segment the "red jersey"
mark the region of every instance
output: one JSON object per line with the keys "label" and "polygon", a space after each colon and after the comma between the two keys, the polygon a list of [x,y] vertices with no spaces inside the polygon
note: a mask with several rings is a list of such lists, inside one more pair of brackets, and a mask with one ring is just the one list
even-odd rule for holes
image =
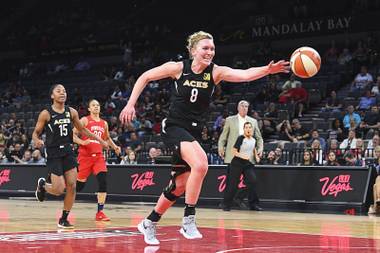
{"label": "red jersey", "polygon": [[[86,127],[90,132],[98,136],[103,139],[104,139],[105,135],[105,121],[101,119],[99,120],[101,121],[95,121],[91,116],[87,116],[88,123]],[[80,145],[79,150],[79,155],[87,156],[91,156],[94,154],[101,154],[103,150],[102,146],[99,142],[95,140],[91,140],[91,143],[87,145]],[[90,139],[85,135],[80,138],[84,140]]]}

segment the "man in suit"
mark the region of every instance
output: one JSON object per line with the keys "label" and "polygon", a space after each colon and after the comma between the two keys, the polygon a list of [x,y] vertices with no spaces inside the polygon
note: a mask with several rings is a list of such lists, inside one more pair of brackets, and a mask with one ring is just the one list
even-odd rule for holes
{"label": "man in suit", "polygon": [[[224,159],[224,163],[229,165],[233,157],[232,149],[238,137],[243,134],[243,127],[245,122],[251,122],[253,127],[254,135],[253,135],[256,140],[257,146],[258,155],[261,157],[263,150],[263,139],[260,131],[258,125],[257,120],[251,117],[247,116],[248,111],[249,107],[249,102],[242,100],[237,105],[238,114],[228,117],[227,118],[222,132],[219,138],[218,145],[218,151],[220,156]],[[257,200],[253,199],[248,193],[249,201],[249,208],[252,210],[262,210],[257,204]],[[244,206],[244,202],[240,199],[237,199],[237,202],[240,207]],[[251,160],[252,164],[257,161]],[[243,194],[239,193],[237,195],[241,196]],[[228,182],[228,176],[227,178],[227,184]]]}

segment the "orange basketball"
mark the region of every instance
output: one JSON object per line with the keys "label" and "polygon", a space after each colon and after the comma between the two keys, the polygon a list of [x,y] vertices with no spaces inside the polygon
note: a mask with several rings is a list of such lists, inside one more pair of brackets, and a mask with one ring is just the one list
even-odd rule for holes
{"label": "orange basketball", "polygon": [[299,77],[304,78],[309,78],[315,75],[319,71],[321,64],[321,58],[318,52],[314,49],[310,47],[299,47],[301,48],[296,49],[291,56],[290,61],[290,65],[293,72],[293,73]]}

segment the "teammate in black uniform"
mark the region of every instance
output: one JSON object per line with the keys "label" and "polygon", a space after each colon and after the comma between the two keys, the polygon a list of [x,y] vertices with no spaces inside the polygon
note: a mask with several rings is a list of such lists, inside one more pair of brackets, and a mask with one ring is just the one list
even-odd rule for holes
{"label": "teammate in black uniform", "polygon": [[187,46],[191,60],[187,60],[179,62],[169,62],[145,72],[137,80],[128,103],[119,116],[122,123],[130,123],[135,116],[135,104],[139,96],[147,84],[151,81],[166,78],[171,78],[175,80],[172,95],[172,102],[167,119],[162,121],[162,135],[165,144],[173,149],[175,164],[183,164],[185,169],[173,171],[169,186],[164,191],[151,214],[137,226],[139,231],[143,233],[145,242],[149,244],[159,244],[155,234],[155,225],[168,208],[185,192],[185,208],[183,222],[180,232],[188,239],[202,238],[202,234],[198,230],[195,223],[195,206],[198,200],[204,178],[208,169],[207,155],[198,143],[201,131],[215,85],[217,85],[223,80],[230,82],[243,82],[255,80],[270,74],[282,72],[289,72],[289,62],[281,61],[275,63],[271,61],[267,66],[258,67],[242,70],[217,65],[212,62],[215,52],[215,48],[212,35],[208,33],[200,31],[189,36]]}
{"label": "teammate in black uniform", "polygon": [[[90,138],[97,140],[106,147],[107,143],[97,136],[92,133],[82,126],[79,119],[78,112],[74,109],[65,105],[67,95],[64,86],[60,84],[56,84],[51,87],[50,93],[53,104],[40,112],[32,137],[36,148],[40,148],[44,145],[46,145],[47,163],[51,184],[46,182],[45,178],[39,178],[37,185],[36,196],[37,200],[44,201],[46,192],[58,196],[63,194],[66,187],[66,194],[64,200],[64,205],[62,215],[58,223],[58,227],[63,228],[73,228],[67,218],[75,200],[76,191],[75,191],[77,175],[76,165],[77,166],[76,158],[73,152],[73,134],[72,130],[74,125],[77,129]],[[39,138],[44,129],[47,137],[45,143]]]}

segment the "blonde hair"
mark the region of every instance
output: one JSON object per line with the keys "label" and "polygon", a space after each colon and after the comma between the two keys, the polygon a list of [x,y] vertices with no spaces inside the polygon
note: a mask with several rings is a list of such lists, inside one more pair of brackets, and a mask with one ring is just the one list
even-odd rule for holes
{"label": "blonde hair", "polygon": [[209,39],[213,40],[213,36],[209,33],[203,31],[199,31],[190,35],[187,40],[187,50],[188,48],[190,58],[192,58],[191,51],[191,49],[193,49],[199,41],[205,39]]}

